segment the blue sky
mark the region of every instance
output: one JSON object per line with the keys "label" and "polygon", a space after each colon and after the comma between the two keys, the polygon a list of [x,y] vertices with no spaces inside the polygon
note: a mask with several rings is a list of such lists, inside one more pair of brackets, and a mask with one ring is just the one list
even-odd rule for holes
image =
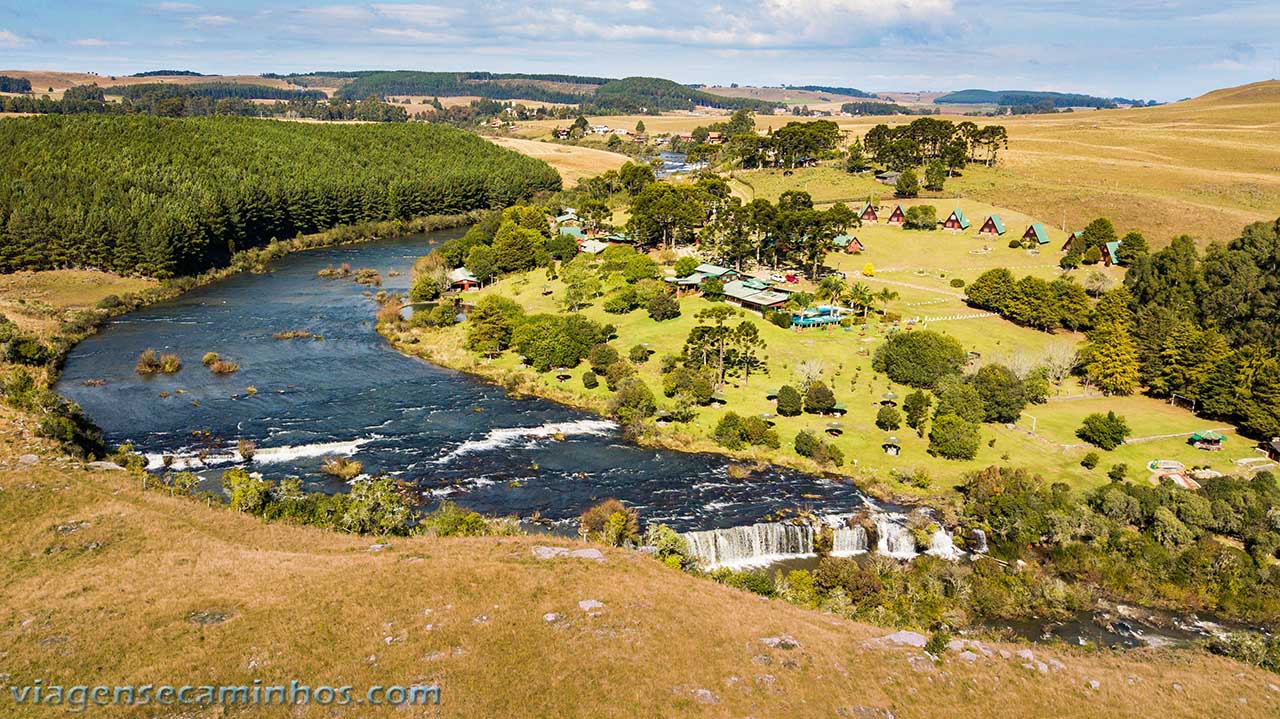
{"label": "blue sky", "polygon": [[224,74],[371,68],[551,72],[610,76],[653,75],[685,82],[842,85],[871,90],[1034,89],[1173,100],[1221,87],[1272,78],[1280,72],[1280,3],[1275,0],[1219,0],[1212,2],[1126,0],[754,0],[722,3],[679,0],[478,0],[474,2],[251,2],[247,0],[95,0],[0,0],[0,67],[126,74],[147,69],[172,68]]}

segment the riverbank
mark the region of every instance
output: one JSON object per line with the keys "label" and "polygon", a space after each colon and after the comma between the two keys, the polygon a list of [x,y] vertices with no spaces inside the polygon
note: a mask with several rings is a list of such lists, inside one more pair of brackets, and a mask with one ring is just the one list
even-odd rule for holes
{"label": "riverbank", "polygon": [[[463,373],[500,387],[515,396],[533,396],[610,418],[609,395],[583,389],[580,375],[587,370],[577,369],[571,379],[551,384],[534,370],[513,364],[511,358],[481,359],[464,348],[465,334],[464,324],[448,328],[409,327],[405,322],[383,321],[378,324],[378,331],[392,347],[403,354]],[[641,447],[657,448],[686,453],[711,454],[725,457],[733,463],[732,473],[743,479],[762,468],[771,465],[849,482],[862,492],[878,500],[900,505],[945,504],[954,497],[940,492],[909,491],[878,480],[875,475],[859,471],[857,465],[833,467],[777,449],[757,446],[742,450],[731,450],[717,443],[693,426],[670,423],[647,422],[641,432],[627,438]]]}

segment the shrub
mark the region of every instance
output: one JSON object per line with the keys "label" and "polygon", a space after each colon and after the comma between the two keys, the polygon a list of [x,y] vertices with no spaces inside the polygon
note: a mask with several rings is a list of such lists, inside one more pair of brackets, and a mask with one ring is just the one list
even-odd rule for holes
{"label": "shrub", "polygon": [[407,533],[407,525],[413,513],[409,498],[396,481],[389,477],[381,477],[355,483],[351,489],[345,509],[339,520],[339,525],[349,533],[385,535]]}
{"label": "shrub", "polygon": [[687,256],[677,259],[674,265],[675,277],[686,277],[692,274],[700,263],[696,258]]}
{"label": "shrub", "polygon": [[1122,463],[1117,463],[1108,470],[1108,477],[1114,482],[1121,482],[1125,480],[1128,474],[1128,469],[1126,464]]}
{"label": "shrub", "polygon": [[924,650],[935,657],[940,657],[944,654],[951,639],[950,633],[943,629],[936,629],[930,636],[925,645]]}
{"label": "shrub", "polygon": [[466,536],[484,536],[489,533],[489,524],[481,514],[467,510],[452,502],[443,501],[437,509],[423,516],[419,524],[419,531],[441,537]]}
{"label": "shrub", "polygon": [[606,385],[610,391],[617,391],[625,381],[636,375],[636,369],[632,364],[624,360],[618,360],[609,365],[605,373]]}
{"label": "shrub", "polygon": [[632,347],[629,351],[628,356],[629,360],[636,364],[644,364],[654,352],[645,345],[641,344]]}
{"label": "shrub", "polygon": [[938,224],[936,207],[929,205],[916,205],[906,209],[904,215],[904,229],[917,230],[933,230]]}
{"label": "shrub", "polygon": [[95,308],[106,310],[113,310],[124,306],[125,304],[119,296],[111,294],[102,298],[95,303]]}
{"label": "shrub", "polygon": [[976,456],[980,441],[978,425],[967,421],[954,414],[945,414],[935,417],[930,430],[928,452],[947,459],[970,460]]}
{"label": "shrub", "polygon": [[706,299],[713,302],[722,301],[724,296],[724,287],[723,282],[715,278],[708,278],[702,283],[701,288],[702,296]]}
{"label": "shrub", "polygon": [[801,395],[795,388],[788,385],[784,385],[779,389],[776,401],[776,405],[777,411],[780,416],[798,416],[802,411],[803,400]]}
{"label": "shrub", "polygon": [[966,354],[958,341],[949,336],[926,330],[917,332],[901,332],[894,334],[878,348],[873,358],[873,369],[886,374],[893,382],[914,387],[932,387],[944,376],[958,374],[966,359]]}
{"label": "shrub", "polygon": [[629,288],[608,296],[601,305],[604,311],[611,314],[624,314],[630,312],[635,309],[635,291]]}
{"label": "shrub", "polygon": [[896,408],[889,406],[882,406],[878,412],[875,423],[878,428],[885,431],[890,431],[897,430],[900,426],[902,417],[900,412]]}
{"label": "shrub", "polygon": [[679,304],[675,297],[666,292],[662,292],[651,298],[647,304],[647,312],[650,318],[656,321],[663,321],[676,318],[680,316],[680,309]]}
{"label": "shrub", "polygon": [[797,454],[804,457],[812,457],[820,444],[815,434],[807,430],[803,430],[796,434],[794,442],[794,448]]}
{"label": "shrub", "polygon": [[202,358],[202,364],[207,367],[211,366],[214,362],[218,361],[219,357],[218,353],[210,351],[205,354]]}
{"label": "shrub", "polygon": [[785,329],[789,329],[793,323],[793,317],[789,312],[779,311],[769,311],[764,315],[768,321],[778,327]]}
{"label": "shrub", "polygon": [[678,395],[688,396],[695,404],[704,405],[709,403],[714,393],[714,386],[706,371],[683,367],[676,367],[663,376],[663,394],[667,397],[674,397]]}
{"label": "shrub", "polygon": [[1081,460],[1081,466],[1087,469],[1092,470],[1097,467],[1100,461],[1100,457],[1097,452],[1087,452]]}
{"label": "shrub", "polygon": [[1022,240],[1019,238],[1014,238],[1009,240],[1008,245],[1009,249],[1020,249],[1022,246]]}
{"label": "shrub", "polygon": [[585,371],[582,378],[584,387],[587,389],[595,389],[599,384],[597,376],[593,371]]}
{"label": "shrub", "polygon": [[973,378],[973,385],[982,399],[984,411],[984,420],[990,422],[1013,423],[1019,418],[1027,402],[1022,382],[1012,370],[1000,364],[987,364],[980,369]]}
{"label": "shrub", "polygon": [[696,559],[691,555],[687,542],[684,537],[665,524],[651,524],[646,531],[644,539],[645,543],[655,548],[654,555],[658,560],[670,567],[683,570],[692,569],[696,564]]}
{"label": "shrub", "polygon": [[953,278],[949,281],[949,285],[954,288],[963,288],[966,283],[962,278]]}
{"label": "shrub", "polygon": [[633,377],[625,380],[616,393],[611,404],[612,414],[624,425],[632,425],[647,417],[652,416],[656,411],[656,401],[652,393],[642,380]]}
{"label": "shrub", "polygon": [[175,373],[181,369],[181,362],[179,356],[172,354],[159,354],[153,349],[148,348],[141,353],[136,364],[136,370],[138,374],[147,375],[161,373],[170,374]]}
{"label": "shrub", "polygon": [[335,456],[325,460],[321,468],[321,472],[345,481],[349,481],[360,475],[363,469],[360,462],[349,457]]}
{"label": "shrub", "polygon": [[804,411],[813,414],[824,414],[830,412],[834,407],[836,403],[834,395],[830,389],[821,381],[813,381],[805,392],[804,401]]}
{"label": "shrub", "polygon": [[922,390],[915,390],[907,395],[904,400],[903,407],[905,411],[905,420],[908,426],[913,429],[919,429],[927,415],[932,403],[932,397],[926,392]]}
{"label": "shrub", "polygon": [[1126,421],[1122,416],[1116,415],[1114,411],[1108,411],[1105,415],[1098,413],[1094,413],[1087,416],[1076,433],[1079,438],[1104,450],[1110,451],[1124,443],[1126,437],[1130,435],[1131,431]]}
{"label": "shrub", "polygon": [[262,512],[266,507],[270,498],[270,485],[265,479],[253,476],[243,469],[236,468],[225,471],[222,476],[222,484],[225,492],[229,495],[231,508],[236,511],[254,514]]}
{"label": "shrub", "polygon": [[712,439],[718,444],[729,449],[740,449],[746,445],[746,429],[742,417],[734,412],[727,412],[719,421],[712,434]]}
{"label": "shrub", "polygon": [[54,354],[51,349],[32,335],[19,334],[8,341],[4,359],[12,363],[30,366],[37,366],[44,365],[52,359]]}
{"label": "shrub", "polygon": [[622,546],[628,542],[636,542],[639,538],[639,515],[635,510],[629,509],[619,500],[610,498],[584,511],[580,517],[580,534],[589,541],[599,542],[615,546]]}
{"label": "shrub", "polygon": [[710,575],[713,580],[724,585],[770,598],[774,597],[776,593],[774,582],[771,576],[763,572],[736,570],[722,567],[713,571]]}
{"label": "shrub", "polygon": [[593,347],[590,351],[587,358],[593,372],[599,375],[604,375],[613,364],[619,361],[620,356],[616,349],[611,345],[606,343],[601,343]]}

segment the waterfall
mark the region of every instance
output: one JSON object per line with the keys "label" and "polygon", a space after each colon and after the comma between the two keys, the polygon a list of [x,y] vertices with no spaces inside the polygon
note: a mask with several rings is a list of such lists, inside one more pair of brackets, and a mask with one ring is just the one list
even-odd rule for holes
{"label": "waterfall", "polygon": [[950,535],[944,529],[940,528],[931,537],[930,547],[926,552],[927,554],[941,558],[954,560],[959,558],[963,553],[956,547]]}
{"label": "waterfall", "polygon": [[984,530],[975,528],[971,530],[972,543],[973,543],[972,551],[975,553],[985,553],[988,551],[987,538]]}
{"label": "waterfall", "polygon": [[847,557],[862,554],[868,552],[868,539],[866,529],[860,526],[852,528],[842,528],[833,530],[833,544],[831,556],[838,557]]}
{"label": "waterfall", "polygon": [[813,532],[812,527],[778,523],[758,523],[752,525],[713,530],[688,532],[683,535],[692,554],[700,559],[707,568],[765,565],[778,560],[813,555]]}
{"label": "waterfall", "polygon": [[899,559],[910,559],[917,556],[914,539],[910,531],[901,523],[904,518],[900,515],[881,514],[876,517],[877,533],[878,537],[877,553]]}

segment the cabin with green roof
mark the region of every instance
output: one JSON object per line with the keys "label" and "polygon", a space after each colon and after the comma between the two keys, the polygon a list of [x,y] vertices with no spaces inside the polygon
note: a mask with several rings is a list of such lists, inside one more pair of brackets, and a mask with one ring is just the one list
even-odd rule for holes
{"label": "cabin with green roof", "polygon": [[944,228],[951,230],[958,231],[966,230],[970,227],[970,223],[961,208],[957,207],[953,211],[942,224]]}
{"label": "cabin with green roof", "polygon": [[846,234],[841,234],[833,239],[833,243],[836,247],[841,249],[848,253],[853,254],[859,253],[865,250],[865,247],[857,237]]}
{"label": "cabin with green roof", "polygon": [[901,204],[897,204],[888,219],[886,224],[901,226],[905,224],[905,213]]}
{"label": "cabin with green roof", "polygon": [[1223,445],[1226,440],[1225,436],[1213,430],[1205,430],[1193,434],[1188,438],[1188,443],[1199,449],[1213,451],[1217,451],[1223,449]]}
{"label": "cabin with green roof", "polygon": [[878,216],[876,208],[869,202],[866,202],[859,215],[862,222],[878,222]]}
{"label": "cabin with green roof", "polygon": [[1047,245],[1050,241],[1046,228],[1040,223],[1034,223],[1027,228],[1022,237],[1023,241],[1029,243],[1033,242],[1038,245]]}
{"label": "cabin with green roof", "polygon": [[1120,241],[1105,242],[1104,250],[1102,257],[1105,265],[1110,266],[1119,265],[1118,251],[1120,246]]}
{"label": "cabin with green roof", "polygon": [[979,230],[979,234],[986,234],[1000,236],[1006,233],[1006,228],[1002,220],[998,214],[993,214],[988,217]]}

